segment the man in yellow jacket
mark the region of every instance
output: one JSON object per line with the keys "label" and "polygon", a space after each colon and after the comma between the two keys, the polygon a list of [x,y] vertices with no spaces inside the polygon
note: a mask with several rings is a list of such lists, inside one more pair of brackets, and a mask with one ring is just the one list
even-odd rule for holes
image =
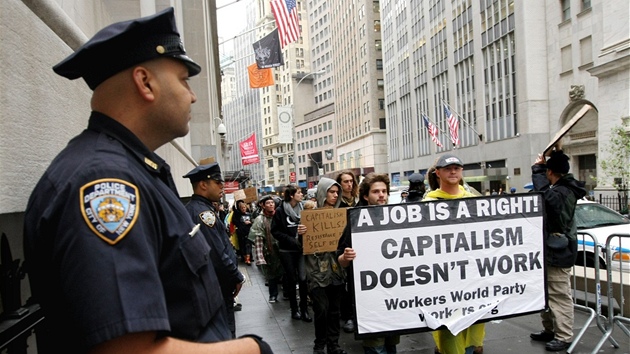
{"label": "man in yellow jacket", "polygon": [[[439,188],[431,191],[426,195],[423,201],[437,200],[442,199],[456,199],[476,196],[459,183],[463,180],[463,162],[457,157],[453,155],[447,154],[440,157],[436,163],[434,171],[427,173],[434,173],[439,184]],[[485,335],[485,324],[475,324],[454,336],[448,329],[437,330],[432,333],[437,346],[436,351],[442,354],[478,354],[483,353],[483,342]]]}

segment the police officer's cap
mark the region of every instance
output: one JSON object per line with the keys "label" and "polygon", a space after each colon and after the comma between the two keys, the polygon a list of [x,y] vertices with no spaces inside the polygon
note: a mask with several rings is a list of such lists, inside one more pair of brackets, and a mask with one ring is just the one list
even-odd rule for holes
{"label": "police officer's cap", "polygon": [[210,164],[200,165],[196,167],[185,175],[184,174],[183,178],[189,178],[192,183],[203,180],[212,179],[219,182],[224,182],[219,165],[215,162]]}
{"label": "police officer's cap", "polygon": [[162,57],[170,57],[182,61],[188,69],[190,77],[196,75],[201,71],[200,66],[187,56],[176,25],[173,8],[171,7],[154,15],[137,19],[115,23],[102,29],[72,54],[52,68],[56,73],[71,80],[82,77],[92,90],[107,79],[121,71],[146,61]]}
{"label": "police officer's cap", "polygon": [[409,183],[412,184],[417,184],[424,183],[424,175],[417,173],[412,173],[408,178]]}

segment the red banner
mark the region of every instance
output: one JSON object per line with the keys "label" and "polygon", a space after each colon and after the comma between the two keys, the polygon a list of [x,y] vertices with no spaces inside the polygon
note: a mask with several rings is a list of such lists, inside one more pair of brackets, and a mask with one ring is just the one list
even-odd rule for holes
{"label": "red banner", "polygon": [[240,147],[241,157],[242,161],[242,165],[254,164],[260,162],[260,158],[259,158],[256,139],[255,132],[251,136],[242,142],[239,143]]}
{"label": "red banner", "polygon": [[240,189],[239,182],[237,181],[225,181],[224,186],[224,193],[226,194],[230,194]]}

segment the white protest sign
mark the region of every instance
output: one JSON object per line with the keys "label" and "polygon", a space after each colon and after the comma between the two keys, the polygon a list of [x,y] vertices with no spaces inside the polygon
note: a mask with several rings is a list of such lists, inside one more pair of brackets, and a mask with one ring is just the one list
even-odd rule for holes
{"label": "white protest sign", "polygon": [[514,316],[543,310],[545,303],[543,221],[543,202],[540,194],[516,194],[507,196],[486,197],[355,208],[349,210],[352,244],[357,256],[353,263],[353,271],[358,335],[371,335],[383,332],[409,332],[432,330],[444,324],[454,335],[477,321]]}

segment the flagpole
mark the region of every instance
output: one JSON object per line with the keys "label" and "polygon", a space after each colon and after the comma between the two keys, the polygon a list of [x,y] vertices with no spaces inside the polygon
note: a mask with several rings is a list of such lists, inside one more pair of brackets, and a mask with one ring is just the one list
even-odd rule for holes
{"label": "flagpole", "polygon": [[458,113],[454,110],[452,108],[444,99],[441,100],[444,105],[448,106],[449,110],[453,113],[457,115],[477,136],[480,142],[483,142],[483,135],[476,131],[476,130],[473,126],[468,123],[466,119],[465,119]]}
{"label": "flagpole", "polygon": [[231,38],[227,39],[223,41],[218,44],[219,46],[227,42],[235,39],[239,37],[249,33],[258,29],[274,23],[276,22],[275,19],[271,21],[258,26],[246,31],[242,32],[239,34]]}

